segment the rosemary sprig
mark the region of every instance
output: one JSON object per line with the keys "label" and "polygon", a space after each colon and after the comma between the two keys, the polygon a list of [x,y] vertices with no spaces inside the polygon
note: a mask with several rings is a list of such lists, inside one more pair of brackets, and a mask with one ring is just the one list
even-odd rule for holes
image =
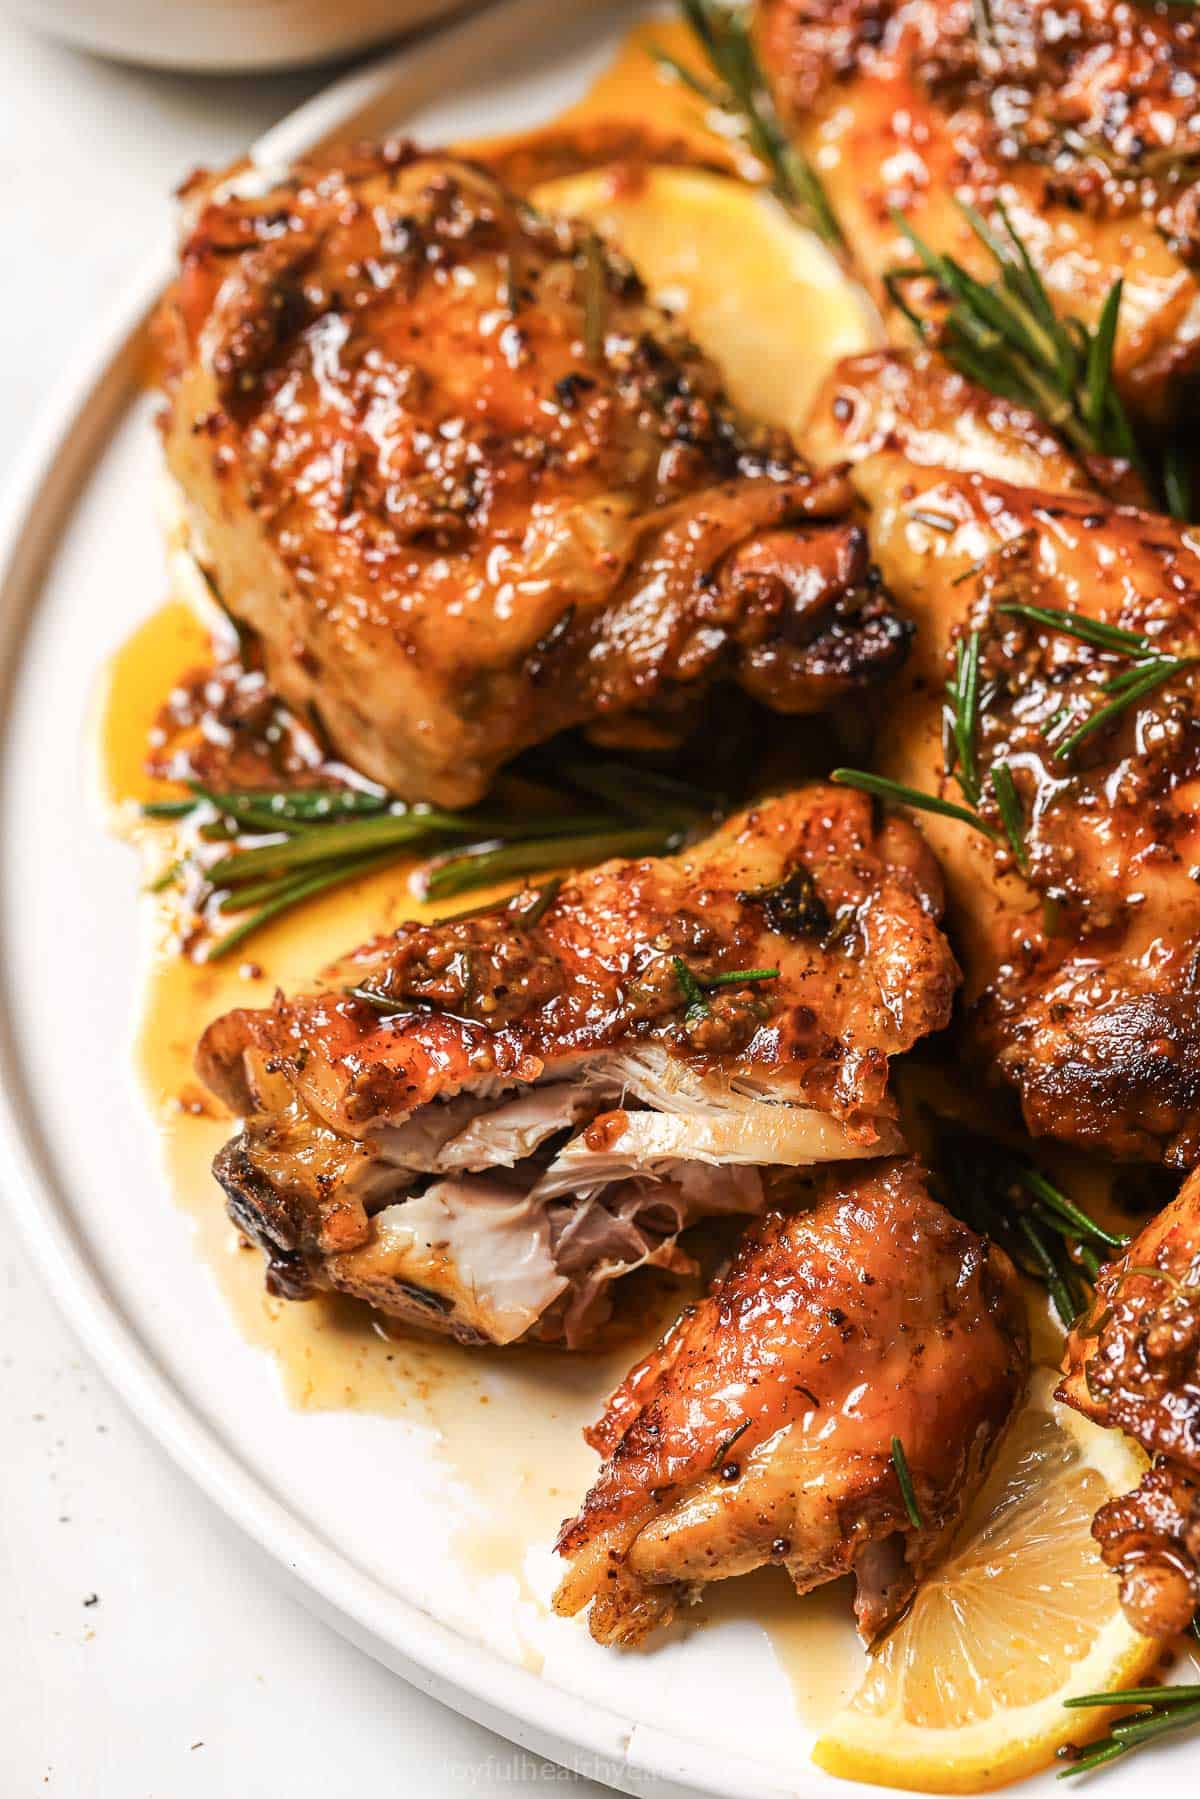
{"label": "rosemary sprig", "polygon": [[869,772],[840,767],[831,771],[831,780],[879,798],[964,822],[991,839],[998,839],[998,833],[969,808]]}
{"label": "rosemary sprig", "polygon": [[946,1128],[939,1141],[937,1159],[948,1208],[978,1232],[999,1242],[1025,1274],[1046,1288],[1059,1321],[1067,1330],[1091,1302],[1091,1282],[1101,1265],[1098,1250],[1110,1255],[1123,1249],[1128,1241],[1106,1230],[1027,1159],[969,1131]]}
{"label": "rosemary sprig", "polygon": [[1029,859],[1024,837],[1024,819],[1019,797],[1010,765],[1005,761],[997,761],[991,768],[991,778],[994,795],[1005,833],[1017,865],[1023,875],[1028,876],[1030,871]]}
{"label": "rosemary sprig", "polygon": [[[424,872],[424,891],[434,899],[501,879],[564,864],[580,866],[612,856],[660,853],[673,847],[711,812],[701,797],[674,785],[666,797],[657,776],[601,764],[611,797],[602,809],[581,807],[570,763],[559,791],[568,811],[474,810],[458,813],[401,802],[380,789],[303,788],[272,790],[218,790],[193,782],[191,797],[148,803],[142,813],[151,820],[194,825],[194,842],[154,882],[155,891],[181,885],[204,921],[236,920],[207,944],[206,960],[224,958],[270,922],[336,886],[419,853],[442,852]],[[533,923],[554,897],[546,887],[521,916]],[[214,844],[226,846],[214,857]]]}
{"label": "rosemary sprig", "polygon": [[1113,1725],[1108,1735],[1090,1747],[1087,1753],[1059,1771],[1058,1778],[1070,1778],[1111,1761],[1172,1731],[1200,1724],[1200,1684],[1127,1689],[1079,1696],[1062,1702],[1067,1709],[1134,1705],[1142,1708]]}
{"label": "rosemary sprig", "polygon": [[726,986],[757,983],[780,978],[780,970],[776,968],[756,968],[727,971],[703,978],[700,984],[706,990],[713,990]]}
{"label": "rosemary sprig", "polygon": [[[958,260],[931,247],[901,213],[893,213],[894,221],[915,252],[917,263],[892,269],[884,278],[888,294],[922,339],[932,342],[961,373],[979,385],[1029,407],[1059,430],[1078,451],[1126,458],[1145,475],[1145,466],[1113,379],[1113,360],[1123,289],[1119,278],[1108,291],[1094,330],[1075,316],[1059,316],[1027,248],[1002,201],[995,201],[995,224],[990,226],[974,208],[960,200],[959,209],[996,268],[991,282],[979,281]],[[932,280],[949,303],[943,317],[937,318],[911,304],[907,285],[917,280]]]}
{"label": "rosemary sprig", "polygon": [[467,849],[432,863],[419,880],[426,898],[441,899],[497,880],[539,871],[557,862],[585,866],[615,857],[662,853],[675,834],[658,827],[612,821],[608,830],[544,838],[540,837],[524,842],[491,842]]}
{"label": "rosemary sprig", "polygon": [[1016,602],[1004,602],[996,608],[998,613],[1022,617],[1047,629],[1057,630],[1112,654],[1132,659],[1129,667],[1117,673],[1104,683],[1101,691],[1111,696],[1106,704],[1089,713],[1078,726],[1055,744],[1052,755],[1056,761],[1067,761],[1078,744],[1186,670],[1200,663],[1200,656],[1181,656],[1157,649],[1149,636],[1063,609],[1034,606]]}
{"label": "rosemary sprig", "polygon": [[954,676],[947,686],[947,712],[951,738],[956,751],[955,774],[961,790],[969,805],[979,807],[980,787],[976,753],[976,741],[979,707],[979,665],[981,634],[976,630],[961,638],[956,643]]}
{"label": "rosemary sprig", "polygon": [[790,141],[778,117],[752,41],[748,7],[726,5],[720,0],[680,0],[680,10],[695,38],[714,79],[707,82],[663,50],[654,49],[655,59],[710,105],[734,121],[745,144],[768,171],[772,190],[834,249],[844,251],[844,238],[818,175],[810,160]]}
{"label": "rosemary sprig", "polygon": [[671,961],[675,977],[685,1002],[685,1022],[690,1023],[711,1013],[711,1008],[706,997],[707,993],[728,986],[759,983],[779,978],[780,970],[776,968],[756,968],[727,971],[707,976],[698,976],[681,956],[672,956]]}
{"label": "rosemary sprig", "polygon": [[692,1023],[694,1019],[708,1015],[712,1011],[696,977],[682,956],[676,956],[671,959],[674,974],[685,1003],[685,1022]]}
{"label": "rosemary sprig", "polygon": [[894,1435],[891,1440],[891,1455],[906,1512],[914,1528],[921,1531],[924,1527],[906,1455],[901,1439]]}

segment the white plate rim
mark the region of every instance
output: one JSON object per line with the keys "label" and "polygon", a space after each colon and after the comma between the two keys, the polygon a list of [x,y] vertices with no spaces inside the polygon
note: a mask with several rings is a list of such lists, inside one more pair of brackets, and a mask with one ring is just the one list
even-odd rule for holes
{"label": "white plate rim", "polygon": [[[521,1744],[621,1790],[662,1796],[700,1792],[740,1799],[765,1799],[784,1792],[773,1768],[628,1719],[606,1706],[578,1697],[459,1634],[359,1571],[287,1510],[174,1389],[85,1258],[64,1200],[46,1166],[9,1019],[0,1007],[0,1197],[17,1225],[24,1247],[66,1319],[133,1415],[212,1502],[285,1574],[300,1597],[339,1632],[444,1703]],[[0,500],[0,719],[15,679],[23,640],[36,606],[39,581],[78,475],[92,465],[104,427],[127,405],[133,359],[150,310],[172,272],[166,250],[153,255],[69,361]],[[506,0],[503,4],[339,79],[259,138],[249,152],[263,164],[284,160],[369,121],[374,108],[394,97],[400,80],[417,89],[434,79],[468,33],[503,41],[543,20],[555,0]],[[809,1792],[829,1791],[828,1778],[811,1769],[802,1777]],[[0,965],[9,947],[0,939]]]}

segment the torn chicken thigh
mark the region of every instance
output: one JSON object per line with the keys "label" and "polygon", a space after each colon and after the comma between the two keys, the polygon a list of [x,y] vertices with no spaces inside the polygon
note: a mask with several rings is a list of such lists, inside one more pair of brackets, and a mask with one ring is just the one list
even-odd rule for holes
{"label": "torn chicken thigh", "polygon": [[851,1571],[856,1575],[858,1628],[868,1642],[900,1614],[980,1484],[1027,1379],[1028,1345],[1024,1310],[1013,1265],[930,1198],[917,1163],[887,1160],[837,1169],[818,1178],[811,1211],[771,1211],[750,1227],[732,1267],[619,1387],[589,1441],[607,1458],[577,1517],[564,1525],[557,1547],[571,1564],[555,1599],[556,1609],[571,1616],[589,1607],[590,1630],[600,1642],[627,1647],[667,1620],[693,1588],[773,1562],[785,1566],[800,1594]]}
{"label": "torn chicken thigh", "polygon": [[863,796],[816,784],[734,817],[708,841],[676,857],[603,865],[555,891],[526,892],[480,916],[404,927],[335,965],[320,991],[216,1019],[198,1048],[200,1075],[246,1122],[215,1162],[234,1220],[267,1251],[272,1288],[297,1298],[320,1286],[354,1293],[386,1313],[472,1341],[583,1341],[609,1311],[611,1282],[638,1265],[692,1269],[677,1235],[703,1215],[761,1210],[771,1172],[839,1158],[894,1152],[900,1139],[888,1086],[888,1059],[947,1021],[958,972],[937,924],[941,902],[936,867],[914,831],[896,820],[879,829]]}
{"label": "torn chicken thigh", "polygon": [[304,718],[315,712],[335,752],[400,796],[459,807],[481,798],[498,767],[523,748],[578,725],[614,743],[676,742],[692,728],[711,685],[727,679],[781,713],[810,713],[863,688],[902,659],[909,632],[874,579],[849,487],[838,475],[816,480],[787,437],[735,418],[714,367],[647,295],[631,266],[584,225],[536,212],[477,163],[394,144],[314,157],[273,180],[251,171],[191,185],[179,276],[158,314],[166,399],[162,422],[167,462],[184,499],[192,548],[230,613],[253,633],[271,688]]}
{"label": "torn chicken thigh", "polygon": [[1099,1424],[1125,1431],[1155,1460],[1135,1492],[1107,1503],[1096,1516],[1094,1532],[1106,1561],[1119,1571],[1122,1604],[1131,1623],[1145,1635],[1170,1638],[1183,1632],[1200,1609],[1200,1173],[1192,1173],[1173,1202],[1146,1226],[1127,1251],[1099,1272],[1092,1307],[1077,1322],[1068,1341],[1058,1396]]}

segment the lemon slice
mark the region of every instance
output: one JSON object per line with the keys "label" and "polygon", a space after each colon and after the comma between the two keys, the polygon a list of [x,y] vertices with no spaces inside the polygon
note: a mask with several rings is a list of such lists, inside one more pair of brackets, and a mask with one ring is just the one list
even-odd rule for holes
{"label": "lemon slice", "polygon": [[645,171],[599,170],[543,183],[530,196],[540,209],[588,219],[629,257],[655,300],[679,317],[694,340],[719,363],[733,404],[759,420],[797,431],[806,419],[816,388],[836,360],[879,345],[883,334],[871,301],[817,236],[800,225],[771,195],[731,177],[684,168],[656,167]]}
{"label": "lemon slice", "polygon": [[947,1562],[923,1584],[909,1613],[884,1641],[854,1699],[834,1718],[812,1753],[819,1767],[845,1778],[923,1792],[970,1793],[987,1790],[1046,1767],[1061,1746],[1103,1734],[1113,1714],[1107,1710],[1063,1710],[1065,1698],[1134,1684],[1155,1663],[1162,1647],[1134,1633],[1119,1608],[1116,1577],[1102,1563],[1089,1531],[1094,1513],[1105,1500],[1136,1485],[1147,1466],[1139,1450],[1117,1432],[1102,1431],[1053,1399],[1054,1372],[1036,1370],[1031,1395]]}

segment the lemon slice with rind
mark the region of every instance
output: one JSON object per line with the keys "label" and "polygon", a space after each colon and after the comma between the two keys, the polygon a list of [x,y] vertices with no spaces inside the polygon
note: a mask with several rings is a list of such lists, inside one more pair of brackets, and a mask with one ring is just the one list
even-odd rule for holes
{"label": "lemon slice with rind", "polygon": [[643,170],[601,169],[540,184],[531,197],[538,208],[588,220],[629,257],[655,300],[679,317],[690,335],[718,363],[733,403],[759,421],[797,431],[804,422],[819,383],[838,359],[878,346],[883,334],[871,301],[821,240],[767,193],[731,177],[692,169],[660,166]]}
{"label": "lemon slice with rind", "polygon": [[1063,1710],[1066,1698],[1131,1686],[1155,1664],[1162,1647],[1134,1633],[1119,1608],[1116,1577],[1103,1564],[1089,1530],[1095,1512],[1107,1499],[1138,1484],[1146,1465],[1140,1451],[1119,1433],[1103,1431],[1053,1399],[1054,1371],[1036,1370],[1028,1400],[947,1562],[924,1582],[908,1614],[882,1643],[856,1696],[833,1720],[813,1751],[818,1766],[844,1778],[923,1792],[970,1793],[988,1790],[1046,1767],[1062,1746],[1103,1735],[1113,1712]]}

